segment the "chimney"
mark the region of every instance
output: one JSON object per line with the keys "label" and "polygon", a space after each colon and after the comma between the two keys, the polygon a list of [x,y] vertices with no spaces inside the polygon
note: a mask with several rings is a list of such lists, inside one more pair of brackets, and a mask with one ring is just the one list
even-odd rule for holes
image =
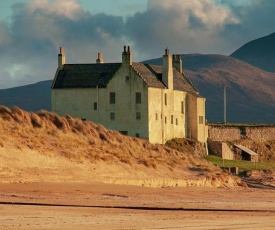
{"label": "chimney", "polygon": [[163,54],[163,60],[162,75],[162,79],[163,83],[167,86],[168,89],[173,90],[173,72],[172,57],[169,53],[169,49],[167,48],[166,47],[165,54],[164,56]]}
{"label": "chimney", "polygon": [[105,63],[104,62],[104,61],[102,53],[100,53],[102,52],[98,53],[98,58],[96,59],[96,63],[99,64]]}
{"label": "chimney", "polygon": [[132,53],[130,51],[130,46],[127,47],[127,51],[126,48],[126,46],[124,46],[124,50],[122,54],[122,65],[125,66],[132,66]]}
{"label": "chimney", "polygon": [[173,68],[175,68],[178,72],[182,73],[183,72],[182,68],[182,64],[181,55],[179,54],[173,54]]}
{"label": "chimney", "polygon": [[66,58],[65,54],[64,49],[63,47],[60,47],[60,53],[58,55],[58,67],[59,69],[63,69],[63,65],[66,64]]}

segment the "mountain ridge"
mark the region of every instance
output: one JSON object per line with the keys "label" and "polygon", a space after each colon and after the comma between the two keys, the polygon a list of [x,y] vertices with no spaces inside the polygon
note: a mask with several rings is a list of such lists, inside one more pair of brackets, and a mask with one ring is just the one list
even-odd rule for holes
{"label": "mountain ridge", "polygon": [[258,38],[249,42],[248,42],[232,53],[230,56],[244,61],[252,65],[262,69],[269,72],[275,72],[275,45],[274,47],[275,39],[275,33],[272,33],[268,35],[263,37]]}

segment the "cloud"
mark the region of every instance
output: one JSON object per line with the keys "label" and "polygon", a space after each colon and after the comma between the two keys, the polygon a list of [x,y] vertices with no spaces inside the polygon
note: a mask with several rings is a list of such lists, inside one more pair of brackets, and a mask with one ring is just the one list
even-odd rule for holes
{"label": "cloud", "polygon": [[57,54],[60,46],[64,46],[68,63],[94,63],[98,52],[102,52],[106,62],[120,62],[123,45],[131,45],[134,53],[133,61],[140,61],[161,56],[167,46],[172,53],[214,53],[229,54],[248,41],[274,32],[274,17],[275,4],[268,0],[232,1],[220,0],[148,0],[147,9],[126,17],[109,15],[103,13],[93,14],[85,9],[75,0],[30,0],[26,2],[14,4],[12,8],[12,14],[10,20],[0,22],[0,75],[1,79],[0,88],[32,83],[39,81],[53,78],[57,65]]}
{"label": "cloud", "polygon": [[[237,24],[233,24],[225,25],[219,36],[224,39],[227,45],[236,49],[248,42],[257,38],[262,37],[275,32],[275,27],[274,23],[275,17],[274,10],[275,12],[275,6],[274,1],[264,0],[236,1],[238,0],[231,1],[227,1],[221,0],[219,2],[227,6],[233,16],[237,17],[239,22]],[[232,50],[232,52],[236,50]]]}
{"label": "cloud", "polygon": [[155,55],[159,50],[161,46],[163,50],[167,46],[175,52],[196,52],[205,53],[210,52],[217,47],[217,43],[221,43],[218,35],[225,24],[233,24],[238,23],[237,18],[232,15],[228,9],[218,5],[212,0],[186,0],[188,1],[176,0],[171,1],[163,0],[151,0],[148,4],[148,8],[146,12],[136,14],[127,20],[127,29],[130,39],[134,41],[137,46],[145,51],[147,50],[151,52]]}
{"label": "cloud", "polygon": [[101,14],[92,15],[91,13],[86,11],[74,0],[58,0],[54,1],[42,0],[38,1],[32,0],[25,3],[18,3],[13,5],[12,10],[11,23],[3,22],[0,23],[0,64],[1,65],[0,74],[1,79],[0,88],[4,88],[22,84],[28,84],[47,79],[53,79],[57,65],[57,55],[60,46],[64,46],[68,62],[86,62],[91,63],[95,61],[97,57],[97,52],[110,53],[110,62],[114,57],[114,52],[121,53],[124,43],[122,38],[124,26],[123,17]]}

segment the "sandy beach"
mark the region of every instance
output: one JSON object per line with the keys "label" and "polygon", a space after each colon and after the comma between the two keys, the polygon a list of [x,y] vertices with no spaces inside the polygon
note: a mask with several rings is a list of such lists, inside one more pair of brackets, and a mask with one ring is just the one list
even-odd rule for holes
{"label": "sandy beach", "polygon": [[0,195],[0,229],[275,229],[275,189],[246,188],[209,188],[195,187],[179,188],[175,187],[159,188],[149,188],[138,186],[115,185],[93,182],[95,183],[37,183],[15,184],[1,184]]}

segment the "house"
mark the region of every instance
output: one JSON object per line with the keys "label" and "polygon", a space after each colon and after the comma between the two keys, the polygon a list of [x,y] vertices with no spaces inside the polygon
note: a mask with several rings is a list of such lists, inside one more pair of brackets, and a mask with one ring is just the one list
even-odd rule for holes
{"label": "house", "polygon": [[167,48],[163,57],[163,66],[158,66],[134,62],[132,60],[132,54],[129,47],[125,46],[122,55],[122,63],[105,63],[101,53],[98,54],[98,58],[94,64],[66,64],[64,49],[61,46],[58,58],[58,66],[52,86],[52,94],[51,103],[52,111],[60,115],[69,114],[87,120],[99,123],[110,129],[118,130],[123,134],[147,139],[152,143],[165,143],[166,141],[176,137],[187,137],[195,139],[201,142],[205,142],[207,138],[207,127],[205,124],[205,98],[201,97],[196,89],[182,71],[182,63],[180,55],[170,55]]}

